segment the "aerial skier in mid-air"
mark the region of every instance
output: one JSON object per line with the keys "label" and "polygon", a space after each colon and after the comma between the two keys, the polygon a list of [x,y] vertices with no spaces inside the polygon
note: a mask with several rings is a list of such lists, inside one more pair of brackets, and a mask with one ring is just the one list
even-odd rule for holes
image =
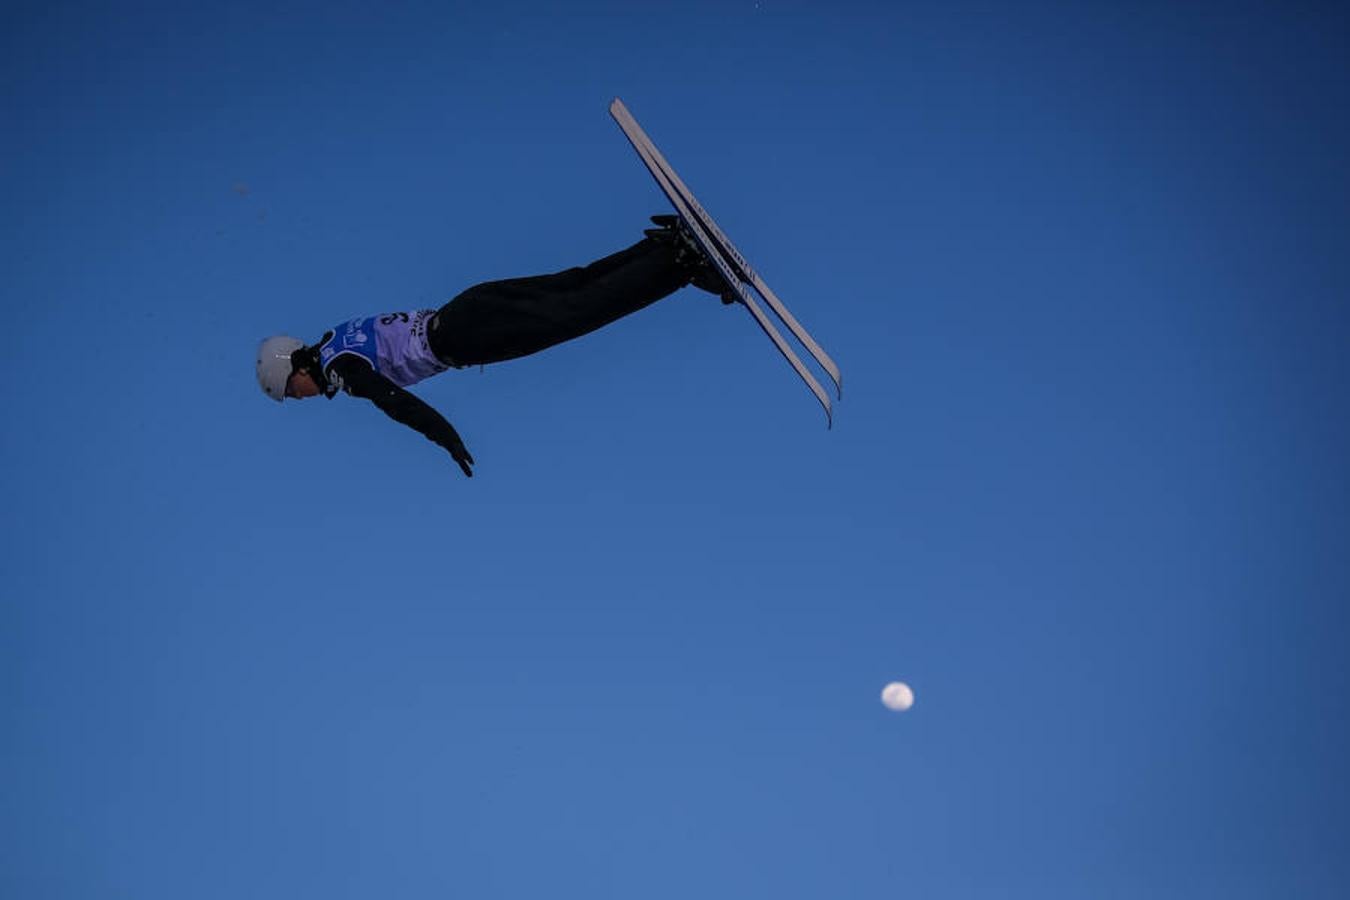
{"label": "aerial skier in mid-air", "polygon": [[467,477],[473,475],[474,460],[455,429],[437,411],[403,388],[448,369],[483,365],[522,357],[586,334],[649,305],[690,284],[721,297],[723,303],[744,305],[823,405],[829,421],[832,410],[828,395],[760,309],[751,291],[757,292],[839,389],[838,368],[736,250],[617,98],[609,109],[679,215],[652,216],[653,225],[636,244],[586,265],[553,274],[486,282],[468,288],[438,310],[425,309],[350,319],[326,331],[313,345],[283,334],[263,340],[257,352],[256,371],[261,390],[274,400],[333,397],[340,391],[369,400],[393,419],[412,428],[448,451]]}
{"label": "aerial skier in mid-air", "polygon": [[553,274],[486,282],[469,287],[438,310],[426,309],[357,318],[332,327],[313,345],[283,334],[265,339],[258,350],[256,369],[262,391],[277,401],[323,396],[332,399],[339,391],[370,400],[391,418],[414,429],[448,451],[466,475],[472,477],[474,460],[454,428],[442,415],[404,388],[447,369],[484,365],[522,357],[588,333],[651,304],[690,284],[731,299],[734,295],[673,215],[652,216],[654,224],[636,244],[592,263]]}

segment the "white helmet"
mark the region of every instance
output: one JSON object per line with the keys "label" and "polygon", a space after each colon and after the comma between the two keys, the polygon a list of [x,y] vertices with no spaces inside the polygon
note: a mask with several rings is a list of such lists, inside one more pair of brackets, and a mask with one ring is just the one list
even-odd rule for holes
{"label": "white helmet", "polygon": [[261,388],[266,395],[279,402],[284,401],[286,384],[292,372],[291,354],[305,346],[303,341],[290,336],[278,335],[266,339],[260,344],[257,355],[256,366],[257,377]]}

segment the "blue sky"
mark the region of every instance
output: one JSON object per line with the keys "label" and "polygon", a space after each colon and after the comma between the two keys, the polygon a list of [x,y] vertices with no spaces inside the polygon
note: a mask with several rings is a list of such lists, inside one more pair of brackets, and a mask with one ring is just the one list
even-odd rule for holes
{"label": "blue sky", "polygon": [[[1347,16],[1336,4],[757,3],[22,4],[8,8],[0,53],[1,267],[7,320],[0,623],[0,895],[25,898],[450,897],[1343,897],[1350,888],[1350,677],[1344,657],[1350,587],[1349,264]],[[414,389],[455,423],[480,464],[469,482],[440,450],[353,398],[276,406],[258,392],[251,365],[258,339],[281,330],[310,338],[349,316],[438,305],[475,281],[565,269],[627,245],[665,203],[605,110],[620,95],[705,204],[843,368],[846,389],[833,430],[746,314],[690,289],[582,340],[509,364],[445,374]],[[894,678],[915,686],[915,708],[889,714],[878,694]]]}

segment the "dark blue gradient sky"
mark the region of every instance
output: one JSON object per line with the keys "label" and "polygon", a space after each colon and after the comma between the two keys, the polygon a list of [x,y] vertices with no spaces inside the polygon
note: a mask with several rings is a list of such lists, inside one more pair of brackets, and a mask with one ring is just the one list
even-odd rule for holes
{"label": "dark blue gradient sky", "polygon": [[[11,3],[0,29],[0,275],[7,321],[0,624],[0,896],[19,898],[826,898],[1336,898],[1350,894],[1350,680],[1345,655],[1350,587],[1348,24],[1343,3],[759,3]],[[251,367],[257,340],[280,330],[311,338],[352,315],[438,305],[475,281],[558,270],[627,246],[664,202],[605,110],[619,94],[701,198],[843,368],[846,388],[834,431],[746,314],[690,289],[576,343],[483,371],[450,372],[415,389],[457,425],[480,464],[470,483],[441,451],[352,398],[275,406],[259,394]],[[915,686],[916,707],[895,716],[877,698],[892,678]]]}

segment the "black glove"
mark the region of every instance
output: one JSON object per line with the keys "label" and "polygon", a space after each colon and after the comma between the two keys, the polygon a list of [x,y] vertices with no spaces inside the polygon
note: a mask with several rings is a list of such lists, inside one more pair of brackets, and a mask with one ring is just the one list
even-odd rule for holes
{"label": "black glove", "polygon": [[451,439],[447,443],[447,448],[455,462],[459,465],[466,477],[473,477],[473,472],[470,467],[475,461],[457,434],[452,431]]}

